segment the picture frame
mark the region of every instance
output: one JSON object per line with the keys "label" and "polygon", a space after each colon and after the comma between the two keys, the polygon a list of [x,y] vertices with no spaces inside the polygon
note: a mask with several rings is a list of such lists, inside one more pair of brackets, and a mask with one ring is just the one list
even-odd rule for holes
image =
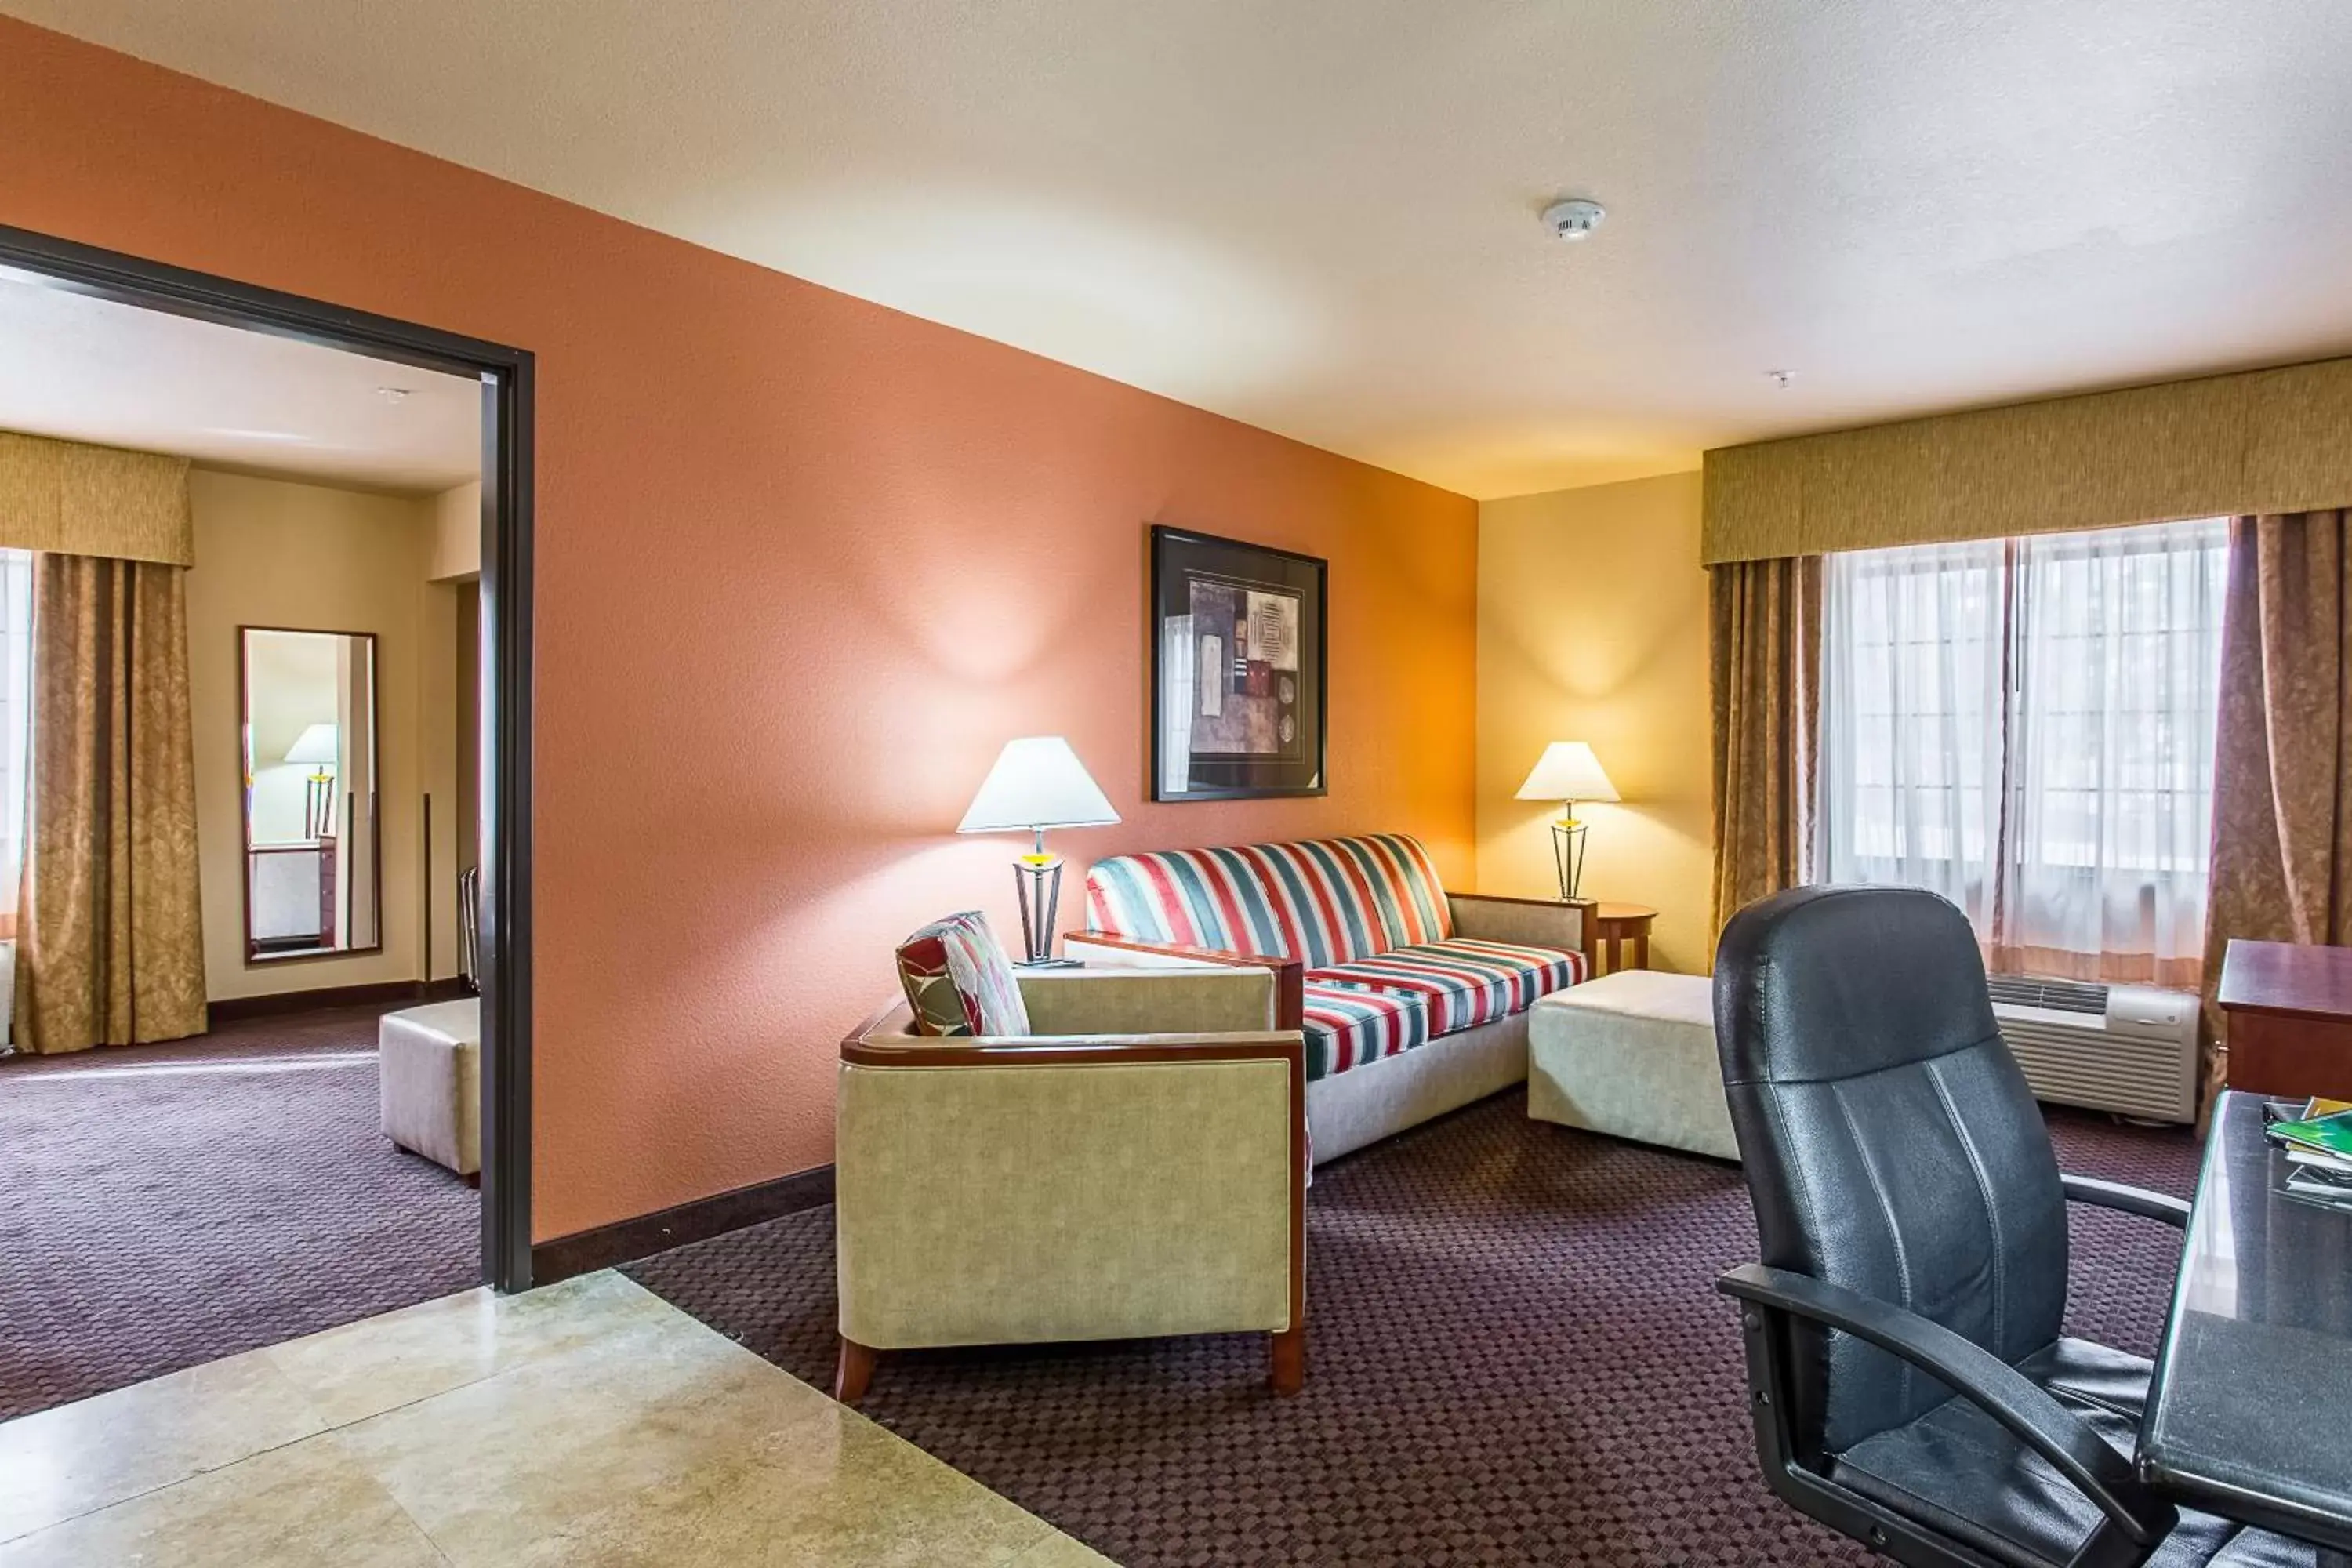
{"label": "picture frame", "polygon": [[1328,794],[1328,563],[1325,559],[1166,525],[1152,525],[1150,534],[1150,798],[1156,802],[1317,796]]}

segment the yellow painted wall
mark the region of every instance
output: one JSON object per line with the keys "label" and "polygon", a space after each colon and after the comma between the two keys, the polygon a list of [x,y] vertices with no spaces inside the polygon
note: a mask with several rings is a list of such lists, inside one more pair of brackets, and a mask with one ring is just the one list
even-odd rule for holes
{"label": "yellow painted wall", "polygon": [[426,575],[436,582],[479,574],[482,514],[482,486],[478,479],[443,492],[433,498],[433,533]]}
{"label": "yellow painted wall", "polygon": [[[434,800],[434,977],[455,973],[456,669],[457,603],[454,586],[426,581],[435,539],[435,501],[196,468],[189,478],[196,556],[187,582],[192,705],[208,995],[214,1000],[421,977],[422,795]],[[237,629],[241,625],[377,634],[383,942],[378,953],[247,965],[243,947]]]}
{"label": "yellow painted wall", "polygon": [[1696,472],[1484,502],[1480,508],[1476,837],[1479,891],[1538,897],[1557,893],[1549,826],[1559,808],[1511,798],[1549,741],[1589,742],[1624,801],[1579,806],[1590,827],[1583,893],[1658,908],[1652,958],[1655,967],[1703,973],[1710,962],[1709,704],[1706,575],[1699,562],[1700,476]]}

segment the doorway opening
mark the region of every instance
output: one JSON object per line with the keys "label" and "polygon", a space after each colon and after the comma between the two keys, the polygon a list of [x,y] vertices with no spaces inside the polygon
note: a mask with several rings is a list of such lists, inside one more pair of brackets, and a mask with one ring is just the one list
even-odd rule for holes
{"label": "doorway opening", "polygon": [[[256,1079],[254,1104],[273,1104],[270,1086],[322,1079],[374,1044],[374,1016],[406,1002],[478,994],[478,1100],[467,1106],[478,1151],[478,1239],[472,1273],[500,1292],[529,1289],[530,1276],[530,768],[533,361],[528,352],[0,226],[0,288],[89,300],[365,359],[386,373],[373,392],[395,404],[424,384],[457,389],[476,447],[471,484],[301,471],[289,460],[201,451],[180,470],[217,512],[260,516],[285,492],[327,488],[361,524],[394,529],[400,508],[472,549],[477,561],[421,583],[423,611],[389,631],[358,610],[278,618],[235,609],[218,592],[174,613],[186,628],[193,717],[197,835],[203,852],[203,977],[196,1012],[230,1033],[200,1051],[161,1045],[84,1054],[88,1080],[143,1072],[193,1082],[220,1071],[245,1021],[331,1001],[352,1014],[303,1051],[247,1055],[235,1070]],[[26,633],[52,590],[30,587],[51,544],[0,554],[0,733],[26,727],[6,710],[9,689],[40,667]],[[0,744],[0,792],[40,780],[40,764]],[[295,439],[227,419],[205,428],[220,439]],[[92,450],[136,443],[55,432]],[[191,503],[193,538],[207,514]]]}

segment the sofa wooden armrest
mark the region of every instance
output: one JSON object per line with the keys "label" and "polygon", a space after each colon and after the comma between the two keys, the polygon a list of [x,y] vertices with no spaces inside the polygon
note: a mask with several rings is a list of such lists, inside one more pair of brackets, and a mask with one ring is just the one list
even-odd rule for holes
{"label": "sofa wooden armrest", "polygon": [[[864,1023],[841,1044],[836,1127],[836,1228],[841,1320],[835,1396],[853,1405],[862,1395],[880,1350],[1233,1331],[1269,1333],[1275,1390],[1295,1393],[1304,1378],[1305,1198],[1308,1164],[1303,1037],[1294,1029],[1112,1031],[1016,1037],[916,1037],[903,1000]],[[1170,996],[1204,989],[1190,972],[1137,971],[1124,977],[1025,976],[1070,1023],[1090,997],[1114,997],[1138,984],[1165,986]],[[1271,1007],[1264,972],[1227,981],[1221,1006]]]}
{"label": "sofa wooden armrest", "polygon": [[1517,898],[1454,893],[1449,896],[1455,931],[1462,937],[1583,953],[1588,975],[1591,973],[1595,929],[1588,916],[1596,900]]}
{"label": "sofa wooden armrest", "polygon": [[1273,971],[1276,988],[1275,1026],[1281,1029],[1303,1028],[1305,963],[1297,958],[1227,951],[1183,944],[1151,942],[1095,932],[1075,931],[1065,934],[1065,952],[1074,957],[1084,957],[1090,948],[1112,956],[1112,962],[1140,966],[1154,963],[1185,966],[1205,964]]}

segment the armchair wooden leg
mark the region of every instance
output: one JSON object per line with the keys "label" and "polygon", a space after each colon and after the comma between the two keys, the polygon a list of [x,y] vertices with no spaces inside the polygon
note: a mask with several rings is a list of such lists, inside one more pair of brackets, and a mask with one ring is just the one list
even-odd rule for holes
{"label": "armchair wooden leg", "polygon": [[1286,1396],[1297,1394],[1303,1386],[1306,1358],[1305,1331],[1303,1325],[1295,1325],[1292,1329],[1270,1334],[1271,1385],[1276,1394]]}
{"label": "armchair wooden leg", "polygon": [[861,1401],[866,1392],[877,1356],[877,1351],[843,1337],[840,1341],[833,1397],[842,1404],[854,1406]]}

